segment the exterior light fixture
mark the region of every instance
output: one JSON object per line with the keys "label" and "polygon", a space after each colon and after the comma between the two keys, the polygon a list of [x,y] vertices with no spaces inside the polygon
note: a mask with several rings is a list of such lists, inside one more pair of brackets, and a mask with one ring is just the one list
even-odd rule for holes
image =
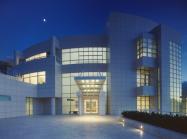
{"label": "exterior light fixture", "polygon": [[140,129],[143,130],[143,125],[140,125]]}

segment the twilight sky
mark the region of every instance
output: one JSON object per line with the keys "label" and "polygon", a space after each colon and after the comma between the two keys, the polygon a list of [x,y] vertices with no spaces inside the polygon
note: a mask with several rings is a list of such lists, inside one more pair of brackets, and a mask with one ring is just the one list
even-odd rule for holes
{"label": "twilight sky", "polygon": [[[53,35],[60,36],[70,35],[74,35],[99,34],[105,32],[106,28],[106,22],[109,15],[112,11],[127,12],[125,13],[133,14],[145,17],[155,21],[159,23],[165,24],[175,29],[180,32],[183,36],[183,62],[182,66],[183,70],[183,80],[187,80],[187,0],[0,0],[0,59],[7,58],[12,56],[13,50],[23,50],[31,45],[41,41],[47,39]],[[42,21],[43,18],[45,18],[47,22]]]}

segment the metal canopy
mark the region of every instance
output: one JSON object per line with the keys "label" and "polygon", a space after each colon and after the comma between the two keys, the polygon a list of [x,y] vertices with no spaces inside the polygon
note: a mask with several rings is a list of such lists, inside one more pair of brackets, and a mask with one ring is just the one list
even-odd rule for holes
{"label": "metal canopy", "polygon": [[101,90],[106,79],[106,77],[102,76],[77,76],[79,77],[74,77],[74,79],[80,90],[83,94],[84,95],[99,95],[99,93]]}

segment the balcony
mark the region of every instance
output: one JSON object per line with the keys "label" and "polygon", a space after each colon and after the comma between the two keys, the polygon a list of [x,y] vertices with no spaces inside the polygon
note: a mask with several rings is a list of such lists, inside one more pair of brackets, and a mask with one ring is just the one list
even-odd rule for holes
{"label": "balcony", "polygon": [[136,90],[137,92],[137,96],[155,96],[156,94],[156,88],[153,86],[141,86],[136,88],[138,89]]}
{"label": "balcony", "polygon": [[142,58],[138,59],[136,64],[137,66],[137,68],[142,68],[140,67],[149,68],[156,68],[157,67],[156,62],[156,58],[150,57],[140,57]]}

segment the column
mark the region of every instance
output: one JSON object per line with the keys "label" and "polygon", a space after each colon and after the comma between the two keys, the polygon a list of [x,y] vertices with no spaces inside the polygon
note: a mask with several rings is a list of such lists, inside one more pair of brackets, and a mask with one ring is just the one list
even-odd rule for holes
{"label": "column", "polygon": [[83,113],[82,99],[82,93],[81,92],[77,92],[78,100],[78,105],[79,111],[79,115],[82,115]]}
{"label": "column", "polygon": [[106,115],[106,93],[103,91],[101,91],[99,95],[99,115]]}
{"label": "column", "polygon": [[51,115],[56,115],[55,100],[55,98],[51,98]]}

